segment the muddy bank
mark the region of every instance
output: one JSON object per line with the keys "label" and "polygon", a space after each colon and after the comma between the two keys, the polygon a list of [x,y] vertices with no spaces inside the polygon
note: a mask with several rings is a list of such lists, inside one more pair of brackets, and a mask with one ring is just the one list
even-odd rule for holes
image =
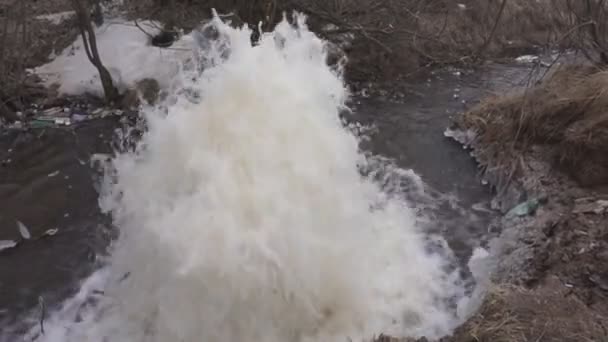
{"label": "muddy bank", "polygon": [[[457,330],[451,341],[510,341],[516,339],[528,341],[604,341],[608,336],[608,229],[608,196],[604,168],[606,122],[604,88],[605,73],[588,67],[565,67],[556,71],[533,88],[502,97],[491,98],[457,118],[458,129],[469,134],[454,135],[460,142],[472,149],[473,155],[484,171],[484,175],[498,191],[497,205],[506,214],[492,225],[503,233],[491,245],[493,267],[492,284],[479,312]],[[585,139],[579,139],[583,130]]]}

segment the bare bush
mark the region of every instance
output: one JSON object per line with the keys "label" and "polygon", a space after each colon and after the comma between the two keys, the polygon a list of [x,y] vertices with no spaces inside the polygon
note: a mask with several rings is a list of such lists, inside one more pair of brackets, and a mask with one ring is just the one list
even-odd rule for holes
{"label": "bare bush", "polygon": [[25,80],[25,66],[26,60],[25,56],[30,36],[27,20],[27,8],[24,1],[15,1],[4,9],[0,24],[2,28],[0,35],[0,117],[12,121],[18,119],[14,113],[19,101],[16,97]]}
{"label": "bare bush", "polygon": [[[336,0],[332,1],[314,0],[288,0],[291,7],[307,13],[313,21],[323,23],[315,30],[331,40],[332,36],[346,32],[354,34],[355,38],[350,54],[351,78],[368,80],[372,74],[383,78],[418,69],[422,66],[442,64],[467,63],[536,45],[544,45],[552,39],[555,21],[547,13],[552,4],[550,1],[504,0],[464,0],[457,3],[446,0]],[[330,30],[322,29],[332,23]]]}
{"label": "bare bush", "polygon": [[109,72],[102,63],[97,47],[95,34],[89,10],[92,7],[84,0],[71,0],[73,8],[77,15],[79,28],[86,54],[91,63],[97,68],[103,88],[106,99],[109,103],[115,102],[118,98],[119,94],[117,88],[114,86],[112,78]]}
{"label": "bare bush", "polygon": [[12,1],[0,1],[0,117],[9,121],[17,120],[16,112],[24,112],[28,104],[34,102],[41,102],[47,97],[50,90],[44,89],[35,74],[27,73],[27,69],[40,65],[48,61],[53,51],[58,52],[69,45],[76,35],[72,18],[58,23],[53,23],[36,17],[40,15],[47,14],[52,11],[63,11],[70,9],[59,3],[50,4],[43,1],[34,2],[28,1],[10,0]]}
{"label": "bare bush", "polygon": [[187,29],[195,28],[203,17],[209,16],[211,7],[222,13],[232,12],[243,22],[257,28],[260,22],[263,30],[270,30],[282,17],[282,13],[289,13],[295,10],[307,14],[310,29],[330,41],[341,42],[346,34],[352,38],[352,44],[345,49],[349,57],[347,76],[352,80],[382,80],[419,70],[421,66],[458,63],[469,63],[506,53],[517,53],[533,45],[545,45],[559,36],[554,26],[556,22],[549,9],[555,4],[550,0],[463,0],[456,2],[449,0],[173,0],[148,0],[149,4],[147,11],[143,9],[145,1],[129,0],[129,6],[137,6],[136,13],[154,13],[149,17],[166,21],[171,18]]}
{"label": "bare bush", "polygon": [[604,0],[560,0],[555,9],[561,21],[566,23],[568,28],[564,33],[564,37],[570,44],[581,52],[591,61],[597,64],[608,65],[608,2]]}

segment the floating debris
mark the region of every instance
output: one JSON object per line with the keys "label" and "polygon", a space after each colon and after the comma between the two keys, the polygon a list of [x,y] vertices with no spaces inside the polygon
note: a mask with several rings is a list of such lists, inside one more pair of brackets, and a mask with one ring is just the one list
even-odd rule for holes
{"label": "floating debris", "polygon": [[11,240],[0,240],[0,251],[13,248],[17,246],[19,244],[15,241]]}
{"label": "floating debris", "polygon": [[49,229],[42,235],[45,236],[52,236],[56,235],[59,231],[59,229],[55,228],[51,229]]}
{"label": "floating debris", "polygon": [[55,171],[51,173],[50,172],[47,176],[50,178],[54,177],[58,175],[59,175],[60,171],[58,170],[56,171]]}
{"label": "floating debris", "polygon": [[21,235],[23,239],[28,240],[31,238],[31,235],[28,228],[20,221],[17,221],[18,228]]}

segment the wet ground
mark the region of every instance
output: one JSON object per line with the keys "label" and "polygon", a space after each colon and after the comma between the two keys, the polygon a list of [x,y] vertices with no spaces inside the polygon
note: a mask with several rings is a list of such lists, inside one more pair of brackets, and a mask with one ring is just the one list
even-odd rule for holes
{"label": "wet ground", "polygon": [[[104,216],[98,211],[96,185],[98,175],[88,162],[93,154],[110,152],[113,129],[117,127],[116,119],[101,119],[66,128],[38,130],[27,132],[7,131],[0,134],[0,240],[14,240],[20,237],[17,222],[21,222],[30,229],[33,239],[24,242],[17,247],[0,252],[0,321],[5,331],[25,313],[37,309],[39,297],[43,297],[48,309],[60,303],[78,287],[78,283],[98,265],[98,256],[102,255],[115,233]],[[528,67],[494,65],[469,74],[454,70],[434,73],[426,80],[411,86],[409,94],[400,102],[359,97],[354,100],[355,120],[367,124],[373,124],[379,129],[366,148],[375,153],[394,159],[399,166],[413,169],[428,186],[439,206],[432,211],[434,226],[445,237],[461,262],[465,263],[473,247],[479,245],[487,234],[487,225],[494,214],[488,210],[491,192],[477,177],[477,168],[467,153],[459,145],[442,136],[452,116],[485,95],[489,89],[500,89],[525,82],[529,71]],[[58,228],[56,235],[40,239],[35,239],[47,230]]]}

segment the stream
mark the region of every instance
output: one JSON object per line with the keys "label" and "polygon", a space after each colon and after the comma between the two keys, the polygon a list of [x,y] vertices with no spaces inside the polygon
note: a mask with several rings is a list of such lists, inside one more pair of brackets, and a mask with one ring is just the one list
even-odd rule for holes
{"label": "stream", "polygon": [[[16,341],[24,335],[42,341],[102,341],[101,335],[113,341],[192,341],[195,335],[206,341],[251,339],[270,341],[294,340],[311,341],[351,334],[364,337],[382,328],[396,334],[439,336],[454,327],[443,306],[434,307],[438,292],[447,291],[446,298],[470,293],[473,283],[466,265],[474,249],[486,245],[489,221],[498,214],[489,209],[492,193],[478,178],[476,165],[461,146],[442,135],[453,117],[489,93],[527,83],[529,65],[488,64],[476,70],[439,70],[408,86],[409,92],[401,101],[355,96],[349,101],[353,114],[346,120],[372,128],[368,140],[355,141],[330,122],[332,99],[323,99],[323,90],[341,97],[339,86],[321,64],[292,57],[271,65],[259,58],[277,58],[274,50],[262,44],[260,55],[243,47],[235,52],[241,58],[209,85],[220,90],[206,90],[215,98],[204,104],[210,118],[201,121],[186,113],[153,120],[145,162],[126,156],[117,162],[119,200],[106,193],[100,172],[89,163],[94,155],[111,153],[118,119],[100,119],[65,128],[36,129],[28,132],[4,131],[0,137],[0,240],[19,240],[19,222],[27,227],[33,238],[0,253],[0,341]],[[354,141],[365,151],[391,160],[380,168],[386,181],[399,183],[399,195],[360,181],[352,171],[357,156]],[[423,226],[424,236],[438,234],[447,244],[447,269],[459,269],[455,286],[451,275],[424,269],[446,263],[428,253],[428,247],[415,231],[399,232],[402,225]],[[77,300],[92,274],[104,279],[93,286],[128,308],[123,313],[102,299]],[[284,91],[270,106],[271,93],[242,88],[271,67],[278,77],[268,77],[261,86]],[[307,36],[291,37],[293,45],[286,44],[287,54],[312,45]],[[44,302],[46,334],[32,333],[40,320],[40,300]],[[240,121],[232,114],[243,107],[255,112],[254,118]],[[369,198],[378,198],[378,209],[362,215]],[[392,222],[385,234],[367,229],[384,222]],[[292,105],[294,123],[282,118],[280,112]],[[243,76],[238,70],[252,67],[257,62],[255,75]],[[193,111],[192,105],[178,104],[175,113]],[[288,304],[273,300],[271,288],[280,293]],[[399,214],[401,202],[407,203],[413,214]],[[295,80],[301,81],[302,89],[285,89]],[[313,111],[328,111],[328,116],[310,118]],[[57,229],[57,234],[36,239],[50,229]],[[136,226],[156,226],[143,234]],[[78,323],[73,330],[65,328],[70,319]],[[323,84],[317,92],[306,84]],[[97,301],[102,310],[89,313]],[[369,291],[363,286],[367,280],[375,290]],[[116,278],[124,279],[112,286],[107,283]],[[198,326],[196,317],[209,317]],[[131,317],[132,322],[121,324],[123,317]],[[68,308],[79,300],[79,310]],[[252,227],[240,230],[244,221]],[[184,267],[173,272],[176,262]],[[392,174],[392,167],[403,172]],[[197,146],[215,146],[213,150]]]}

